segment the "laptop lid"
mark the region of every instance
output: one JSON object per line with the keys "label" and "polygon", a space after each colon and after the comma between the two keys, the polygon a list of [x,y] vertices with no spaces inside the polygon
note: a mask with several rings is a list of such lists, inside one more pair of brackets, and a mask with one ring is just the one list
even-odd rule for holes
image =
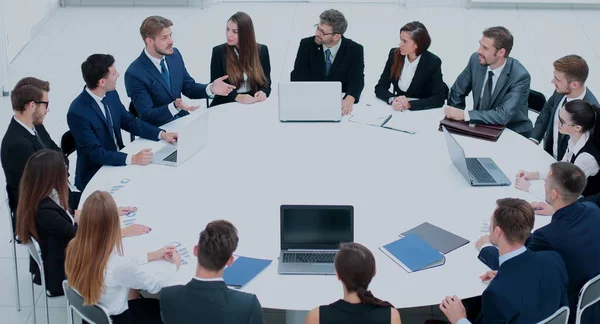
{"label": "laptop lid", "polygon": [[177,147],[178,147],[177,158],[177,163],[181,164],[201,150],[207,145],[208,141],[209,113],[207,110],[206,112],[185,126],[178,134]]}
{"label": "laptop lid", "polygon": [[446,128],[445,126],[442,126],[450,158],[455,166],[465,178],[469,181],[471,180],[469,173],[463,148],[460,145],[456,140]]}
{"label": "laptop lid", "polygon": [[280,209],[280,222],[281,250],[338,250],[340,243],[348,243],[354,241],[353,220],[353,206],[333,206],[311,205],[282,205]]}
{"label": "laptop lid", "polygon": [[330,82],[280,82],[278,95],[279,105],[279,121],[340,121],[342,117],[341,105],[342,99],[342,89],[341,82],[335,81]]}

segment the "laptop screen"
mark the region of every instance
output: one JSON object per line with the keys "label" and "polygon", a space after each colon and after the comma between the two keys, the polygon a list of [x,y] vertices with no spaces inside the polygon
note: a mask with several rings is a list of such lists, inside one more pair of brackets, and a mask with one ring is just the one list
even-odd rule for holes
{"label": "laptop screen", "polygon": [[285,250],[290,249],[338,249],[340,243],[353,242],[353,206],[300,206],[282,205],[280,217],[281,227],[281,248]]}

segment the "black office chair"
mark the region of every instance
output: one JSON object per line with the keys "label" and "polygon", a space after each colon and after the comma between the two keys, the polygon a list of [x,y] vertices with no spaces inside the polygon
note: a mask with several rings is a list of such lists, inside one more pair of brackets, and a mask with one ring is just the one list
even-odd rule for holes
{"label": "black office chair", "polygon": [[61,142],[61,149],[63,153],[64,154],[68,157],[71,154],[76,150],[76,147],[74,138],[70,130],[66,132],[62,135]]}
{"label": "black office chair", "polygon": [[528,98],[528,107],[534,111],[538,113],[540,113],[544,106],[546,102],[546,97],[541,93],[537,91],[533,90],[530,89],[529,95]]}
{"label": "black office chair", "polygon": [[73,317],[73,310],[86,322],[92,324],[112,324],[112,320],[107,311],[102,307],[98,305],[84,305],[84,299],[78,292],[68,285],[68,283],[65,279],[63,282],[63,290],[64,290],[67,302],[67,307],[68,323],[74,324]]}

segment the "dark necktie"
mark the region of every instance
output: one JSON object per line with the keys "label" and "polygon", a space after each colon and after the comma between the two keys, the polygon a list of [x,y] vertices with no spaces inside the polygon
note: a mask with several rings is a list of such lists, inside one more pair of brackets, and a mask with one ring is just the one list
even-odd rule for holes
{"label": "dark necktie", "polygon": [[331,59],[331,53],[330,49],[326,49],[325,52],[326,57],[325,62],[325,76],[327,76],[329,75],[332,64]]}
{"label": "dark necktie", "polygon": [[34,135],[37,141],[41,146],[42,148],[46,148],[45,144],[44,144],[39,135],[39,134],[35,128],[34,129],[34,134],[36,135]]}
{"label": "dark necktie", "polygon": [[109,130],[111,137],[113,140],[114,142],[114,128],[113,123],[108,104],[106,102],[106,97],[104,97],[101,101],[103,105],[103,107],[105,114],[105,118],[107,122],[109,129]]}
{"label": "dark necktie", "polygon": [[167,68],[166,67],[164,57],[160,62],[161,69],[161,73],[169,89],[171,89],[170,74]]}
{"label": "dark necktie", "polygon": [[490,109],[491,100],[493,83],[493,79],[494,73],[491,71],[488,72],[488,77],[480,103],[478,107],[478,110],[486,110]]}

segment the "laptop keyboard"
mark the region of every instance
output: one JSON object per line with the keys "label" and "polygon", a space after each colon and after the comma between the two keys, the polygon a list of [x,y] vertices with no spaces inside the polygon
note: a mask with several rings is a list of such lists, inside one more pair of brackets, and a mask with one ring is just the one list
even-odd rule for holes
{"label": "laptop keyboard", "polygon": [[466,159],[468,170],[472,175],[478,182],[485,183],[497,183],[497,181],[492,177],[484,166],[475,158],[468,158]]}
{"label": "laptop keyboard", "polygon": [[295,252],[293,253],[283,253],[283,263],[333,263],[336,253],[334,252],[316,252],[304,253],[306,252],[300,253]]}
{"label": "laptop keyboard", "polygon": [[177,162],[177,150],[176,150],[169,155],[163,159],[163,161],[172,162]]}

